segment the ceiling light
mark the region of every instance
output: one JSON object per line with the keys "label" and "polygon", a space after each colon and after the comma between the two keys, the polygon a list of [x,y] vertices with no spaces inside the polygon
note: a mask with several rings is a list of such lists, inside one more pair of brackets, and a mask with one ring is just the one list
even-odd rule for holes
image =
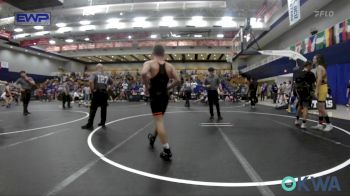
{"label": "ceiling light", "polygon": [[200,21],[203,20],[203,16],[194,16],[193,15],[192,20],[196,21]]}
{"label": "ceiling light", "polygon": [[111,57],[114,58],[114,56]]}
{"label": "ceiling light", "polygon": [[111,18],[107,20],[107,23],[118,23],[120,20],[121,19],[115,18]]}
{"label": "ceiling light", "polygon": [[115,28],[116,29],[120,29],[125,28],[125,23],[122,23],[118,22],[116,23],[108,23],[106,26],[107,29],[111,29]]}
{"label": "ceiling light", "polygon": [[34,42],[33,45],[37,45],[38,44]]}
{"label": "ceiling light", "polygon": [[17,39],[23,38],[29,36],[29,34],[27,33],[23,33],[21,34],[13,35],[15,36],[12,38]]}
{"label": "ceiling light", "polygon": [[178,55],[174,54],[175,57]]}
{"label": "ceiling light", "polygon": [[179,38],[181,37],[181,35],[173,34],[172,33],[172,37]]}
{"label": "ceiling light", "polygon": [[217,38],[223,38],[224,36],[224,34],[217,34]]}
{"label": "ceiling light", "polygon": [[195,38],[201,38],[203,36],[201,35],[194,35]]}
{"label": "ceiling light", "polygon": [[90,40],[89,37],[84,38],[85,41],[89,41]]}
{"label": "ceiling light", "polygon": [[22,32],[24,30],[20,28],[15,28],[14,31],[17,32]]}
{"label": "ceiling light", "polygon": [[45,28],[42,26],[34,26],[33,28],[37,30],[41,30]]}
{"label": "ceiling light", "polygon": [[25,51],[26,52],[28,52],[27,48]]}
{"label": "ceiling light", "polygon": [[223,16],[221,20],[217,22],[217,25],[223,27],[237,27],[237,23],[231,19],[233,19],[233,18],[229,16]]}
{"label": "ceiling light", "polygon": [[56,41],[54,40],[49,40],[49,43],[52,45],[56,44]]}
{"label": "ceiling light", "polygon": [[142,22],[146,20],[148,18],[144,17],[135,17],[134,20],[136,22]]}
{"label": "ceiling light", "polygon": [[213,56],[216,57],[215,53]]}
{"label": "ceiling light", "polygon": [[11,50],[13,47],[14,46],[10,46]]}
{"label": "ceiling light", "polygon": [[190,58],[190,60],[193,60],[193,58]]}
{"label": "ceiling light", "polygon": [[87,25],[91,24],[91,21],[85,20],[78,22],[82,25]]}
{"label": "ceiling light", "polygon": [[120,16],[124,15],[123,14],[123,12],[120,12]]}
{"label": "ceiling light", "polygon": [[146,21],[146,17],[136,17],[135,16],[134,21],[132,25],[133,28],[137,27],[142,28],[146,28],[151,26],[150,22]]}
{"label": "ceiling light", "polygon": [[111,40],[110,39],[109,35],[108,37],[106,37],[107,40]]}
{"label": "ceiling light", "polygon": [[[128,39],[131,39],[133,37],[130,35],[129,34]],[[125,57],[125,56],[124,55],[124,57]]]}
{"label": "ceiling light", "polygon": [[67,32],[72,31],[72,28],[70,27],[62,27],[58,29],[57,32],[58,33],[63,33]]}
{"label": "ceiling light", "polygon": [[151,37],[153,39],[157,38],[157,35],[153,34],[149,37]]}
{"label": "ceiling light", "polygon": [[94,25],[84,25],[86,26],[82,26],[78,29],[81,31],[86,31],[93,30],[97,27]]}
{"label": "ceiling light", "polygon": [[193,15],[192,20],[190,20],[187,24],[187,25],[192,26],[199,27],[203,27],[207,26],[207,22],[203,20],[203,16],[194,16]]}
{"label": "ceiling light", "polygon": [[63,27],[67,26],[66,25],[66,23],[57,23],[56,26],[60,28]]}
{"label": "ceiling light", "polygon": [[174,17],[172,16],[164,16],[159,23],[159,27],[160,26],[175,27],[178,26],[178,22],[174,20]]}
{"label": "ceiling light", "polygon": [[34,35],[39,36],[45,35],[51,33],[48,31],[42,31],[34,33]]}
{"label": "ceiling light", "polygon": [[74,40],[72,39],[66,39],[65,42],[70,43],[74,42]]}

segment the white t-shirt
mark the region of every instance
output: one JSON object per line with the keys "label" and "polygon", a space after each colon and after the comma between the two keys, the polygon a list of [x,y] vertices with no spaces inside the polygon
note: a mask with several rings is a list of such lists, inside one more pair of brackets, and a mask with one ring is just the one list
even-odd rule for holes
{"label": "white t-shirt", "polygon": [[122,85],[123,89],[126,90],[128,89],[128,84],[124,82]]}

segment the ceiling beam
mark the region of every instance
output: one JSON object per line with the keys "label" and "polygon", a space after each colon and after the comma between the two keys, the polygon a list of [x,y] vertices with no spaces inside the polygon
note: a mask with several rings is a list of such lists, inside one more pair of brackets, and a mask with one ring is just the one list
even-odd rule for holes
{"label": "ceiling beam", "polygon": [[218,59],[218,60],[222,60],[222,58],[224,55],[225,54],[221,54],[219,58]]}
{"label": "ceiling beam", "polygon": [[209,60],[211,56],[211,54],[208,54],[206,60]]}
{"label": "ceiling beam", "polygon": [[118,58],[119,56],[119,58],[124,60],[125,61],[130,61],[121,55],[117,55]]}
{"label": "ceiling beam", "polygon": [[142,55],[148,60],[149,60],[151,59],[147,56],[149,55]]}
{"label": "ceiling beam", "polygon": [[170,57],[172,61],[174,60],[173,56],[171,55],[173,54],[169,54]]}
{"label": "ceiling beam", "polygon": [[130,55],[131,57],[137,61],[140,61],[138,58],[133,55]]}

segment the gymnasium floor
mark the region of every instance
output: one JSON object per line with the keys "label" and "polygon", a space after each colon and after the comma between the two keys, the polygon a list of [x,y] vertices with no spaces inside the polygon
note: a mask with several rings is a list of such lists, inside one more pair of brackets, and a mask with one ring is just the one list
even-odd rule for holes
{"label": "gymnasium floor", "polygon": [[[224,121],[220,124],[212,124],[208,120],[208,107],[195,103],[191,109],[184,108],[182,103],[173,103],[169,105],[165,123],[174,156],[172,162],[164,162],[159,157],[161,147],[157,139],[155,150],[148,148],[147,134],[154,129],[149,107],[143,103],[112,103],[108,109],[108,124],[106,129],[96,129],[92,131],[83,130],[79,127],[87,122],[88,108],[74,106],[72,110],[63,110],[59,108],[59,102],[51,103],[43,103],[33,102],[28,109],[33,113],[29,116],[22,116],[20,106],[9,109],[0,108],[0,195],[206,195],[350,195],[350,134],[350,121],[333,119],[333,124],[340,128],[327,133],[311,130],[303,131],[293,126],[294,120],[283,111],[278,111],[268,106],[259,106],[254,111],[240,104],[222,104]],[[341,186],[342,192],[312,192],[299,191],[285,192],[280,184],[267,186],[254,186],[263,181],[279,181],[288,175],[294,177],[326,173],[331,176],[336,176]],[[94,124],[99,123],[99,110]],[[216,187],[212,185],[222,185],[235,187]],[[151,177],[159,178],[170,177],[162,180],[150,178]],[[316,115],[309,118],[316,119]],[[308,123],[309,127],[315,123]],[[231,183],[221,184],[216,182]],[[239,187],[242,185],[251,187]]]}

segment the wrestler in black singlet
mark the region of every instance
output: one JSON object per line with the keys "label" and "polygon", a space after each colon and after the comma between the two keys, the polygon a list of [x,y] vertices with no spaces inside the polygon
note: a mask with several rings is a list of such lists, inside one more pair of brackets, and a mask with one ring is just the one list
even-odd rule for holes
{"label": "wrestler in black singlet", "polygon": [[150,80],[150,91],[149,89],[150,94],[151,104],[151,108],[153,115],[162,115],[165,113],[168,103],[168,98],[169,100],[167,86],[168,86],[169,78],[166,71],[165,64],[166,63],[162,64],[159,64],[159,71],[157,75],[151,79]]}

